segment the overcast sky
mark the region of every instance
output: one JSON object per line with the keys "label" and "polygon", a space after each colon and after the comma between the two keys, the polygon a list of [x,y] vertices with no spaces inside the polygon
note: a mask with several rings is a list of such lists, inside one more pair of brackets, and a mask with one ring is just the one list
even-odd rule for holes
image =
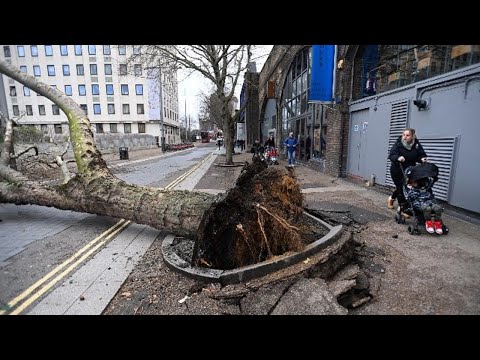
{"label": "overcast sky", "polygon": [[[183,121],[185,114],[185,106],[186,108],[186,114],[190,116],[192,128],[198,128],[199,99],[199,95],[201,92],[208,93],[213,89],[213,84],[204,78],[196,72],[187,77],[185,71],[181,70],[177,74],[178,82],[179,110],[180,121]],[[273,46],[274,45],[261,45],[253,54],[253,58],[256,63],[257,71],[260,72]],[[243,76],[238,80],[242,80],[237,87],[236,95],[239,100],[241,88],[243,82]]]}

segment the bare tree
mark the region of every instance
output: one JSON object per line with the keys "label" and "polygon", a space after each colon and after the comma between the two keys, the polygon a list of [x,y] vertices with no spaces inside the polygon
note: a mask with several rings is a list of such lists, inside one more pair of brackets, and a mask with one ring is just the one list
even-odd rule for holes
{"label": "bare tree", "polygon": [[219,116],[226,143],[226,164],[233,165],[233,148],[232,144],[233,138],[232,130],[240,112],[234,113],[230,106],[236,87],[252,58],[252,52],[254,45],[135,45],[138,51],[129,58],[128,62],[142,63],[144,69],[152,69],[159,66],[167,67],[173,71],[182,68],[198,72],[213,83],[215,96],[219,104]]}

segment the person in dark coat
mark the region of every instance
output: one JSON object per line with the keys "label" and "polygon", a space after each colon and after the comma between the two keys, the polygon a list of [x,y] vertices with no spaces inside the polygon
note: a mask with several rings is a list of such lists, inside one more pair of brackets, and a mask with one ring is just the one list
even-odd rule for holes
{"label": "person in dark coat", "polygon": [[390,150],[388,159],[389,158],[391,162],[390,172],[391,177],[395,185],[395,189],[390,197],[388,198],[387,203],[388,208],[393,209],[395,200],[398,199],[400,207],[404,206],[406,202],[402,187],[404,178],[400,166],[401,163],[404,170],[411,166],[415,166],[418,161],[418,163],[427,161],[427,155],[419,141],[415,135],[415,130],[411,128],[407,128],[394,144]]}
{"label": "person in dark coat", "polygon": [[273,135],[270,135],[268,139],[264,142],[266,143],[264,144],[267,149],[271,147],[275,147],[275,143]]}

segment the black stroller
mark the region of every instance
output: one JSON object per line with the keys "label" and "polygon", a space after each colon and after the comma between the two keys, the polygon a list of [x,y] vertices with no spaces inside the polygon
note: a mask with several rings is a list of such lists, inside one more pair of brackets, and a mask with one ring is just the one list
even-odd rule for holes
{"label": "black stroller", "polygon": [[[425,219],[423,214],[421,211],[415,210],[412,204],[408,199],[407,192],[407,185],[410,180],[423,181],[431,184],[428,191],[432,192],[432,187],[438,180],[439,169],[434,163],[426,162],[415,166],[411,166],[404,170],[401,163],[400,166],[403,176],[403,181],[402,190],[407,201],[399,206],[397,213],[395,215],[396,222],[400,224],[405,222],[405,218],[404,213],[408,214],[412,214],[413,225],[408,225],[408,232],[411,234],[420,234],[420,228],[424,228],[420,225],[425,225]],[[447,234],[449,231],[448,227],[442,223],[442,228],[443,234]]]}

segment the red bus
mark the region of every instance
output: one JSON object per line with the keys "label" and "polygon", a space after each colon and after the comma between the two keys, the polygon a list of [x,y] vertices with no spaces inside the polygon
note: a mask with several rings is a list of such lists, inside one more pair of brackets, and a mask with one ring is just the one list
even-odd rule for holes
{"label": "red bus", "polygon": [[209,143],[210,141],[210,136],[208,131],[201,131],[200,134],[201,138],[201,142],[204,143]]}

